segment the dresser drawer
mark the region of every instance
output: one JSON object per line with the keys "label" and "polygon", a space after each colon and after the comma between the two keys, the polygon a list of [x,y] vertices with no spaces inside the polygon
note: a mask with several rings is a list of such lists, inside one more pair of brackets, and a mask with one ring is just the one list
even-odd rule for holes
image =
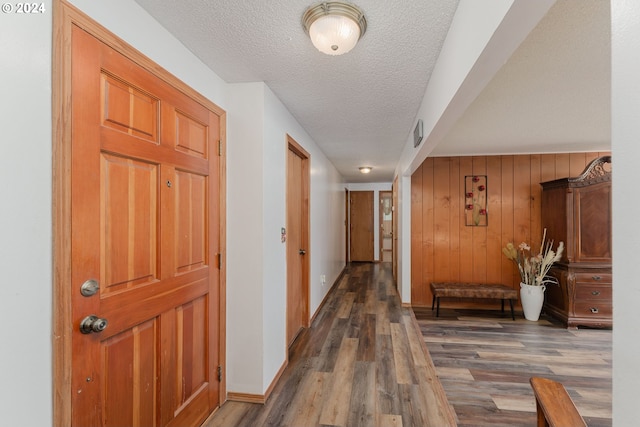
{"label": "dresser drawer", "polygon": [[588,300],[598,301],[599,300],[606,302],[610,304],[612,300],[612,288],[610,283],[604,283],[599,285],[589,285],[579,284],[576,286],[575,293],[576,302],[582,302]]}
{"label": "dresser drawer", "polygon": [[611,285],[612,281],[612,275],[609,273],[581,273],[575,273],[575,282],[578,284],[595,284],[599,283]]}
{"label": "dresser drawer", "polygon": [[596,301],[575,301],[575,315],[582,317],[611,317],[612,313],[612,305],[610,302],[600,301],[594,300]]}

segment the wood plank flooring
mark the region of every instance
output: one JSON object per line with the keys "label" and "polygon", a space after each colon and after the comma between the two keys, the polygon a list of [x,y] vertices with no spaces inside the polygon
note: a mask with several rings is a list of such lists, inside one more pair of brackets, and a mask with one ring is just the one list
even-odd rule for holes
{"label": "wood plank flooring", "polygon": [[204,423],[203,427],[230,426],[293,426],[297,427],[322,426],[446,427],[456,425],[455,416],[447,400],[410,309],[402,307],[391,276],[390,264],[353,263],[349,265],[340,281],[330,292],[310,328],[303,331],[290,348],[289,363],[265,405],[228,401]]}
{"label": "wood plank flooring", "polygon": [[387,264],[356,263],[349,266],[339,284],[332,289],[310,328],[302,332],[290,350],[288,366],[265,405],[228,401],[205,423],[203,427],[232,426],[450,426],[510,426],[535,426],[535,400],[529,382],[531,376],[543,376],[563,383],[589,427],[611,427],[611,330],[584,329],[568,330],[554,320],[543,315],[539,322],[530,322],[519,316],[512,322],[509,313],[487,310],[456,310],[442,307],[439,319],[428,308],[411,310],[401,307]]}
{"label": "wood plank flooring", "polygon": [[568,330],[554,320],[543,315],[538,322],[526,321],[521,314],[513,321],[510,316],[499,311],[441,309],[439,318],[429,309],[413,309],[438,376],[457,415],[459,426],[536,426],[534,395],[529,383],[530,376],[541,376],[562,382],[589,427],[611,426],[612,397],[611,382],[612,355],[611,348],[612,331],[591,329]]}

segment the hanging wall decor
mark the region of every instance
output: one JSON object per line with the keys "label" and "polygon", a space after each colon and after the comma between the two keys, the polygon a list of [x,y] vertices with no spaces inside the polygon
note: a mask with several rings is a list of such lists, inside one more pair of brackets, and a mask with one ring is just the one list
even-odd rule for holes
{"label": "hanging wall decor", "polygon": [[488,226],[487,200],[487,175],[474,175],[472,176],[465,176],[465,224],[468,226]]}

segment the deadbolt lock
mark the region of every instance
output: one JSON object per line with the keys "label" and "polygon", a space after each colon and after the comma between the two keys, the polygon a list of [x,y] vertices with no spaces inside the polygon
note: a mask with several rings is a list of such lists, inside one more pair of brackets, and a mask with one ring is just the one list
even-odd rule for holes
{"label": "deadbolt lock", "polygon": [[107,319],[100,318],[94,315],[91,315],[86,317],[81,321],[80,326],[80,331],[84,334],[96,333],[101,332],[106,329],[108,323]]}
{"label": "deadbolt lock", "polygon": [[97,280],[93,279],[89,279],[82,284],[80,290],[82,295],[86,297],[92,296],[93,295],[97,293],[99,289],[99,284]]}

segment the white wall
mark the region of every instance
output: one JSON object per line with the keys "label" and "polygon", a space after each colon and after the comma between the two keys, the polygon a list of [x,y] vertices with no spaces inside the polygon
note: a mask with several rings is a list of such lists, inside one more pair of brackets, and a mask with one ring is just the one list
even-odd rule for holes
{"label": "white wall", "polygon": [[263,302],[264,317],[261,325],[264,344],[264,375],[260,394],[266,390],[286,359],[286,244],[281,241],[281,228],[286,227],[286,184],[287,148],[286,135],[288,130],[298,125],[288,112],[266,85],[262,84],[261,93],[264,101],[262,105],[265,117],[263,129],[263,171],[262,175],[263,185],[262,203],[264,211],[262,226],[264,238],[261,248],[264,257],[263,284],[264,293]]}
{"label": "white wall", "polygon": [[526,1],[500,0],[492,1],[490,9],[485,3],[474,0],[461,0],[457,9],[439,57],[426,89],[424,98],[415,120],[423,119],[425,139],[416,149],[413,145],[413,136],[410,132],[406,138],[405,146],[395,172],[399,176],[398,193],[404,203],[399,203],[398,226],[399,239],[398,268],[398,285],[403,303],[410,303],[411,276],[410,272],[411,252],[410,209],[410,177],[461,116],[474,99],[484,88],[553,4],[555,0]]}
{"label": "white wall", "polygon": [[[228,85],[196,58],[132,0],[97,2],[90,0],[71,0],[74,5],[228,112],[228,278],[228,390],[243,393],[263,393],[285,360],[284,285],[286,268],[278,232],[284,224],[284,188],[285,133],[290,133],[311,155],[311,313],[315,311],[343,266],[344,218],[343,185],[341,176],[277,99],[263,84]],[[0,186],[3,207],[0,211],[0,264],[5,278],[0,289],[0,328],[3,346],[0,373],[0,408],[4,424],[15,426],[50,425],[52,420],[52,357],[51,334],[52,303],[51,156],[51,82],[52,4],[46,1],[43,15],[0,15],[0,81],[3,154],[0,158],[0,175],[5,185]],[[243,186],[247,164],[259,171],[256,182]],[[245,212],[245,196],[254,197],[257,189],[259,204],[250,204],[250,212]],[[321,274],[327,275],[327,283],[323,286],[318,282]],[[246,142],[260,141],[243,152]]]}
{"label": "white wall", "polygon": [[398,220],[398,231],[399,236],[398,240],[397,269],[397,286],[402,303],[407,304],[411,304],[411,177],[409,174],[399,175],[397,192],[398,196],[398,208],[396,213]]}
{"label": "white wall", "polygon": [[[286,260],[285,245],[280,242],[280,228],[286,225],[285,200],[286,143],[285,136],[289,132],[311,155],[311,314],[315,311],[344,264],[340,245],[344,241],[342,224],[343,208],[341,176],[277,98],[264,83],[227,84],[206,67],[132,1],[119,0],[118,4],[76,0],[75,4],[158,63],[227,111],[227,329],[227,387],[230,392],[262,394],[270,384],[285,360],[286,340],[285,322]],[[144,35],[136,30],[133,22],[142,22],[145,27]],[[327,283],[322,287],[318,280],[322,273],[327,277]],[[160,49],[157,40],[162,40]]]}
{"label": "white wall", "polygon": [[[267,118],[266,141],[273,151],[270,162],[271,173],[276,184],[272,187],[275,192],[269,192],[269,200],[278,204],[270,210],[279,213],[279,218],[268,224],[269,230],[273,235],[271,247],[266,247],[264,251],[274,252],[277,246],[284,247],[280,243],[280,227],[285,226],[286,214],[285,210],[286,204],[285,179],[287,151],[284,135],[288,134],[309,153],[311,159],[310,170],[311,179],[310,186],[310,247],[308,253],[311,257],[310,268],[310,314],[314,314],[326,294],[345,266],[344,247],[344,191],[345,185],[341,176],[303,128],[295,120],[269,88],[265,86],[265,94]],[[282,270],[274,279],[280,281],[286,279],[286,271]],[[320,278],[323,274],[327,281],[322,285]]]}
{"label": "white wall", "polygon": [[[640,87],[637,77],[640,73],[640,3],[634,0],[611,1],[612,29],[612,150],[614,160],[613,173],[613,273],[614,281],[613,310],[614,316],[613,345],[613,426],[631,426],[637,424],[640,413],[637,402],[637,391],[640,378],[637,362],[640,358],[640,343],[637,332],[640,321],[640,285],[637,278],[637,258],[640,251],[640,232],[637,226],[637,209],[629,204],[629,196],[636,193],[634,176],[640,154],[640,128],[637,123],[640,112]],[[481,14],[501,11],[487,8],[474,16],[465,11],[459,15],[471,18],[463,25],[455,25],[451,31],[428,87],[423,105],[417,117],[424,119],[426,140],[420,148],[414,150],[412,139],[408,138],[402,158],[395,172],[399,175],[400,219],[399,287],[403,302],[410,302],[410,254],[411,244],[410,221],[410,176],[437,143],[453,119],[450,115],[463,111],[469,98],[455,99],[455,92],[463,86],[472,93],[479,93],[487,80],[509,56],[514,40],[518,43],[524,39],[533,25],[553,3],[518,1],[510,9],[511,18],[497,35],[477,28],[478,25],[495,25],[500,20],[476,18]],[[481,70],[470,69],[469,73],[481,72],[479,76],[466,77],[452,85],[446,73],[463,63],[472,64]],[[465,47],[476,46],[473,42],[457,48],[449,45],[449,40],[464,40],[465,34],[469,37],[484,37],[486,41],[478,45],[488,52],[465,52]],[[472,0],[462,0],[459,8],[474,7]],[[478,59],[474,62],[456,58],[456,53]],[[525,10],[531,7],[540,8],[535,14]],[[462,34],[452,33],[457,26]],[[470,89],[471,82],[478,86]],[[528,19],[521,20],[523,13]],[[505,55],[501,61],[500,52]],[[494,52],[496,45],[501,48]],[[459,18],[457,13],[454,22]]]}
{"label": "white wall", "polygon": [[80,0],[69,0],[73,5],[143,53],[151,59],[222,108],[226,110],[226,102],[225,98],[226,86],[225,82],[209,69],[135,2],[131,0],[112,0],[108,1]]}
{"label": "white wall", "polygon": [[640,128],[637,121],[640,116],[640,85],[638,78],[640,70],[640,5],[636,0],[611,1],[612,37],[612,141],[613,164],[612,168],[613,228],[613,313],[614,317],[613,342],[613,426],[631,426],[638,425],[640,410],[638,403],[638,386],[640,382],[640,371],[637,364],[640,359],[640,342],[638,338],[638,326],[640,322],[640,283],[638,279],[638,255],[640,251],[640,236],[637,203],[631,201],[637,194],[635,179],[640,158]]}
{"label": "white wall", "polygon": [[[229,370],[228,387],[230,391],[261,394],[267,389],[286,359],[286,244],[281,241],[281,228],[286,226],[286,201],[287,133],[310,154],[310,246],[307,253],[310,258],[310,314],[314,313],[344,266],[344,257],[340,249],[344,240],[342,223],[344,206],[342,178],[306,132],[267,86],[261,83],[231,85],[230,95],[229,126],[239,133],[234,137],[229,129],[230,140],[240,139],[237,147],[229,146],[229,162],[239,166],[251,151],[260,152],[259,165],[252,164],[228,172],[230,193],[243,198],[240,202],[229,196],[229,214],[234,217],[241,202],[242,208],[256,211],[246,215],[255,220],[255,212],[259,212],[259,223],[250,225],[261,229],[253,232],[242,226],[244,220],[229,226],[229,245],[238,246],[229,260],[233,265],[228,276],[229,282],[234,284],[234,289],[229,289],[229,307],[242,308],[229,314],[229,330],[252,330],[251,339],[259,338],[259,345],[245,342],[245,337],[235,337],[233,333],[227,334],[229,350],[235,349],[233,358],[228,360]],[[244,307],[242,302],[249,294],[260,307]],[[259,349],[260,375],[256,371],[256,353]],[[258,250],[255,258],[242,255],[245,248],[252,254]],[[327,280],[323,285],[320,281],[320,275],[325,275]],[[258,272],[246,277],[249,269]],[[256,114],[247,116],[248,109]],[[255,314],[246,312],[255,308]],[[250,135],[244,135],[248,128]]]}
{"label": "white wall", "polygon": [[[227,111],[227,382],[228,392],[263,394],[286,359],[285,316],[286,265],[285,246],[280,241],[280,228],[286,224],[285,205],[285,134],[290,133],[311,155],[311,314],[315,311],[344,264],[341,245],[344,240],[342,222],[343,208],[341,176],[282,104],[263,83],[227,84],[201,62],[132,0],[119,0],[115,2],[96,2],[89,0],[73,0],[76,6],[222,108]],[[326,275],[328,283],[322,287],[319,283],[320,274]]]}
{"label": "white wall", "polygon": [[51,161],[51,66],[52,14],[50,1],[44,1],[46,12],[40,15],[0,14],[0,141],[2,152],[0,159],[0,269],[3,277],[0,286],[0,415],[2,425],[9,426],[44,426],[52,424],[52,356],[51,333],[52,300]]}
{"label": "white wall", "polygon": [[262,286],[265,264],[263,219],[265,212],[262,202],[264,190],[263,176],[264,172],[263,157],[264,97],[262,83],[248,83],[228,86],[227,134],[227,280],[227,386],[230,391],[257,394],[262,394],[264,351],[263,328],[264,319],[263,298],[270,292]]}
{"label": "white wall", "polygon": [[[52,425],[51,364],[52,271],[51,201],[51,1],[45,1],[46,13],[40,16],[0,14],[0,119],[3,152],[0,158],[0,201],[0,267],[4,277],[0,292],[0,335],[2,342],[0,373],[0,411],[4,425],[19,426]],[[640,382],[637,362],[640,358],[636,329],[639,322],[640,291],[634,267],[640,249],[635,210],[628,208],[628,194],[635,194],[634,179],[639,153],[637,117],[640,113],[638,78],[640,67],[637,51],[640,45],[640,10],[636,0],[612,1],[613,61],[612,145],[615,160],[613,197],[614,213],[614,281],[623,285],[614,287],[614,425],[635,425],[638,415],[635,389]],[[264,91],[265,118],[283,121],[278,125],[264,124],[264,141],[271,141],[272,135],[286,129],[312,156],[311,306],[313,312],[343,266],[344,238],[342,222],[344,218],[344,184],[335,170],[304,132],[280,108],[272,107],[274,100]],[[231,106],[227,93],[236,93],[166,32],[131,0],[109,1],[73,0],[76,5],[187,83],[242,121],[242,113]],[[410,181],[408,165],[415,156],[409,156],[409,160],[399,166],[402,200],[406,207],[401,220],[410,224],[406,211],[410,205]],[[282,222],[271,210],[271,202],[266,202],[262,228],[265,242],[272,240],[272,226]],[[276,311],[283,308],[277,305],[258,315],[268,320],[257,337],[271,327],[284,330]],[[268,299],[248,294],[243,307],[229,306],[228,313],[263,306]],[[276,349],[269,349],[267,357],[259,361],[260,369],[269,372],[279,363]],[[264,258],[262,277],[278,282],[282,266],[268,267]],[[228,146],[238,143],[242,131],[235,126],[228,128]],[[243,244],[251,244],[252,236],[230,227],[227,234],[237,236]],[[263,388],[269,381],[269,373],[265,372],[246,387]],[[228,348],[228,361],[243,357],[239,348]],[[279,171],[275,171],[264,186],[277,185]],[[244,326],[238,325],[226,335],[230,341]],[[403,235],[403,250],[410,249],[410,234]],[[318,286],[319,274],[327,274],[327,286]],[[264,243],[264,247],[279,254],[278,244]],[[242,166],[230,161],[227,168],[236,170]],[[265,148],[265,159],[278,154]],[[258,96],[249,90],[245,103]],[[403,302],[410,301],[404,293],[411,288],[403,286]],[[400,267],[406,276],[409,259]],[[228,279],[228,290],[239,285]],[[229,201],[238,197],[229,192]],[[250,121],[257,113],[248,114]]]}

